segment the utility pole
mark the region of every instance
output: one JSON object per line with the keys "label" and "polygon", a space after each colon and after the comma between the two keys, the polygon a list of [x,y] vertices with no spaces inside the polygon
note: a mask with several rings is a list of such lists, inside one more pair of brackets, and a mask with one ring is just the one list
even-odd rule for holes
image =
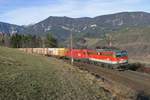
{"label": "utility pole", "polygon": [[112,47],[112,42],[113,40],[111,35],[109,34],[105,34],[105,39],[108,44],[109,47]]}
{"label": "utility pole", "polygon": [[73,38],[72,33],[73,29],[71,29],[70,39],[70,43],[71,53],[71,64],[72,66],[74,61],[73,56],[73,51],[72,53],[73,45]]}
{"label": "utility pole", "polygon": [[112,37],[109,35],[108,39],[109,43],[109,47],[112,47]]}

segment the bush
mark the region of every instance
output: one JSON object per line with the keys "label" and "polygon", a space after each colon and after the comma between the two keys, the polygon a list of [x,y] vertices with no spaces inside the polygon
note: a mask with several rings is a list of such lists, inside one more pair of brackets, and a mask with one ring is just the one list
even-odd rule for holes
{"label": "bush", "polygon": [[144,67],[145,65],[141,63],[137,62],[136,63],[132,63],[128,65],[129,70],[137,71],[138,70]]}

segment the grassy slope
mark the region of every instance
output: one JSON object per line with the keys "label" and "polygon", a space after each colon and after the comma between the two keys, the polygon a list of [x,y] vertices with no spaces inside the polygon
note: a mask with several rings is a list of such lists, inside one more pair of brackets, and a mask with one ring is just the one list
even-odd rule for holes
{"label": "grassy slope", "polygon": [[0,47],[0,100],[93,100],[102,99],[100,100],[106,99],[110,100],[110,94],[106,92],[100,87],[98,83],[94,78],[86,72],[83,72],[78,69],[74,68],[67,64],[65,64],[61,61],[57,60],[53,58],[49,58],[49,59],[45,57],[35,55],[31,55],[20,52],[16,50],[5,48]]}

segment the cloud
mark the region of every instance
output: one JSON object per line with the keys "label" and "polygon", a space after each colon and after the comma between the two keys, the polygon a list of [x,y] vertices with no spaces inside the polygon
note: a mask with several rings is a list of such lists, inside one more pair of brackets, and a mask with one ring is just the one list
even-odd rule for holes
{"label": "cloud", "polygon": [[53,4],[48,4],[44,6],[31,6],[27,8],[25,7],[23,7],[11,10],[3,14],[2,14],[0,19],[5,19],[6,22],[8,22],[21,25],[23,24],[25,25],[33,23],[36,23],[50,16],[61,16],[78,17],[92,17],[100,15],[114,13],[124,11],[132,11],[137,10],[139,9],[134,6],[139,4],[143,1],[141,0],[89,0],[85,1],[77,0],[57,0],[57,3]]}

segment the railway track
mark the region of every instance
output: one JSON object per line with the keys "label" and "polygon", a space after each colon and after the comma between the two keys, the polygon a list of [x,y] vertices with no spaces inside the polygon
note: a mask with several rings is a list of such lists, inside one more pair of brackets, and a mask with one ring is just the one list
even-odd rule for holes
{"label": "railway track", "polygon": [[[137,95],[141,96],[141,98],[147,98],[145,99],[141,99],[144,100],[149,100],[150,98],[150,75],[138,72],[130,71],[129,70],[123,71],[119,71],[103,68],[99,66],[89,64],[80,62],[74,62],[74,66],[80,67],[79,68],[79,69],[88,71],[90,73],[94,75],[98,78],[100,78],[105,81],[106,84],[110,84],[110,86],[113,90],[113,87],[117,86],[118,84],[123,86],[124,87],[129,88],[133,90],[137,93]],[[128,91],[124,90],[118,90],[126,93]],[[120,94],[118,95],[125,95],[122,93]],[[122,88],[120,87],[119,87],[120,89]],[[67,62],[69,63],[68,60]],[[129,90],[128,92],[130,92]],[[113,91],[114,93],[114,90]]]}

